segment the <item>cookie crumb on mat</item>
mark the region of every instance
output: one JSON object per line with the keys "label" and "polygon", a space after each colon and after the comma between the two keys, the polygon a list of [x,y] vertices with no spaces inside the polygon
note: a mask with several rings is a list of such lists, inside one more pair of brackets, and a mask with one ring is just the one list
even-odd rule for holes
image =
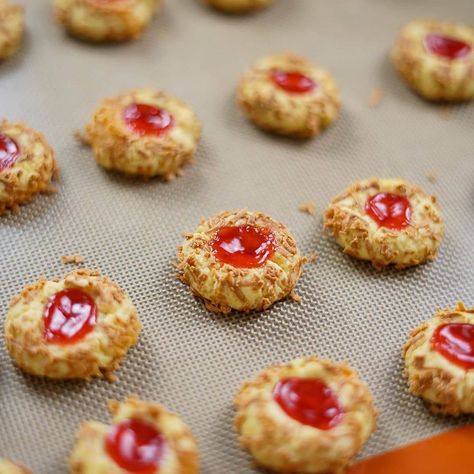
{"label": "cookie crumb on mat", "polygon": [[439,113],[440,117],[444,120],[448,120],[451,113],[451,109],[448,107],[442,107],[439,109]]}
{"label": "cookie crumb on mat", "polygon": [[436,183],[437,181],[437,177],[436,175],[432,173],[428,173],[426,176],[426,179],[431,183]]}
{"label": "cookie crumb on mat", "polygon": [[314,202],[303,202],[305,203],[301,203],[298,208],[300,212],[306,213],[312,215],[314,215],[316,211],[316,206]]}
{"label": "cookie crumb on mat", "polygon": [[317,260],[318,256],[316,253],[313,253],[307,257],[307,260],[306,260],[308,264],[314,263]]}
{"label": "cookie crumb on mat", "polygon": [[89,140],[88,140],[86,135],[81,131],[80,130],[76,130],[73,134],[74,138],[82,144],[84,145],[88,145],[89,144]]}
{"label": "cookie crumb on mat", "polygon": [[63,264],[80,264],[84,262],[86,258],[80,255],[64,255],[60,257]]}
{"label": "cookie crumb on mat", "polygon": [[371,94],[369,98],[369,105],[371,108],[375,108],[379,105],[382,100],[383,96],[383,91],[381,87],[377,86],[372,89],[372,90]]}
{"label": "cookie crumb on mat", "polygon": [[289,296],[290,296],[290,299],[297,303],[302,303],[302,298],[293,290],[292,290]]}

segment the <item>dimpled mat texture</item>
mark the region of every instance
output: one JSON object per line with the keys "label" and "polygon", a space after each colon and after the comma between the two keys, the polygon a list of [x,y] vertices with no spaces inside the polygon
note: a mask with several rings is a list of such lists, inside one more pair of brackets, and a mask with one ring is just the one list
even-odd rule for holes
{"label": "dimpled mat texture", "polygon": [[[278,0],[272,8],[252,16],[230,17],[208,10],[193,0],[170,0],[141,40],[116,46],[91,46],[68,38],[53,21],[49,1],[27,0],[27,38],[20,55],[0,65],[0,115],[11,120],[21,120],[42,131],[55,148],[62,173],[57,194],[40,197],[17,214],[0,218],[0,306],[5,314],[10,297],[41,276],[59,276],[74,268],[60,263],[60,255],[79,254],[86,256],[86,266],[108,275],[128,292],[138,309],[144,327],[138,346],[131,351],[118,373],[118,382],[55,382],[27,377],[13,366],[2,343],[0,354],[0,454],[22,462],[39,474],[62,474],[80,421],[94,418],[108,423],[107,398],[122,399],[130,393],[158,401],[182,416],[198,438],[204,474],[254,473],[248,456],[239,449],[233,430],[233,397],[240,385],[263,367],[309,353],[352,363],[374,393],[380,413],[378,429],[361,456],[374,454],[447,429],[454,422],[430,415],[421,402],[407,393],[399,353],[410,329],[431,316],[436,306],[452,306],[459,298],[474,306],[473,201],[474,105],[443,107],[430,105],[415,96],[397,78],[386,57],[398,27],[412,18],[429,16],[464,21],[474,18],[473,0],[402,0]],[[308,265],[297,288],[303,303],[286,301],[261,314],[219,316],[209,313],[176,278],[172,263],[183,231],[193,230],[200,217],[240,207],[262,210],[289,225],[304,254],[318,253],[317,263]],[[437,261],[406,271],[375,272],[369,265],[344,256],[333,240],[322,233],[322,214],[330,198],[353,181],[372,176],[401,176],[418,183],[439,197],[446,220],[446,237]],[[184,176],[170,183],[131,180],[100,170],[88,150],[74,141],[72,132],[83,127],[102,98],[129,88],[148,85],[164,88],[189,102],[203,121],[204,129],[195,164],[186,169]],[[280,50],[298,51],[331,70],[344,93],[341,119],[318,139],[300,142],[270,136],[255,129],[234,106],[234,90],[239,76],[256,58]],[[368,107],[372,88],[381,87],[384,98],[376,109]],[[297,211],[300,202],[315,201],[318,214],[311,216]],[[438,178],[433,184],[427,178],[431,173]]]}

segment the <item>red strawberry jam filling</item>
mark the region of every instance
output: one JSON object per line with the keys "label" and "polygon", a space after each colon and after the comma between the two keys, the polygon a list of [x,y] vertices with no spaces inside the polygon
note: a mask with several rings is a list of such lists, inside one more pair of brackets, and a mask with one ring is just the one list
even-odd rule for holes
{"label": "red strawberry jam filling", "polygon": [[167,111],[147,104],[133,103],[126,107],[122,113],[123,119],[128,128],[135,133],[142,136],[148,135],[159,136],[170,130],[174,124],[174,117]]}
{"label": "red strawberry jam filling", "polygon": [[406,227],[410,224],[412,211],[410,203],[406,197],[391,193],[379,193],[368,199],[365,208],[367,213],[379,226],[395,230],[400,230]]}
{"label": "red strawberry jam filling", "polygon": [[468,55],[472,49],[471,45],[461,40],[445,35],[434,33],[430,33],[425,38],[425,47],[429,52],[451,60],[462,58]]}
{"label": "red strawberry jam filling", "polygon": [[450,361],[459,366],[467,370],[474,368],[474,325],[463,323],[448,323],[437,327],[432,337],[431,341],[434,349]]}
{"label": "red strawberry jam filling", "polygon": [[216,233],[211,243],[213,253],[220,262],[241,268],[254,268],[263,266],[268,259],[271,258],[275,251],[275,238],[273,234],[269,229],[265,228],[248,225],[240,226],[225,226],[220,228]]}
{"label": "red strawberry jam filling", "polygon": [[94,300],[85,292],[77,288],[70,288],[61,291],[52,296],[46,306],[43,319],[44,325],[44,335],[46,340],[51,343],[60,344],[69,344],[74,343],[82,339],[95,328],[97,320],[97,309]]}
{"label": "red strawberry jam filling", "polygon": [[271,81],[279,87],[287,92],[300,94],[309,92],[316,88],[316,82],[311,78],[305,75],[298,72],[275,71],[270,74]]}
{"label": "red strawberry jam filling", "polygon": [[155,474],[159,468],[164,455],[165,442],[160,432],[152,425],[146,422],[136,419],[131,419],[122,422],[112,427],[109,431],[105,441],[105,447],[106,451],[116,464],[128,472],[138,474]]}
{"label": "red strawberry jam filling", "polygon": [[323,430],[328,430],[336,426],[341,420],[344,414],[336,395],[322,380],[293,377],[281,379],[275,387],[273,391],[273,396],[275,400],[286,414],[302,424]]}
{"label": "red strawberry jam filling", "polygon": [[19,156],[19,147],[15,141],[11,138],[5,134],[0,133],[0,173],[4,170],[13,166]]}

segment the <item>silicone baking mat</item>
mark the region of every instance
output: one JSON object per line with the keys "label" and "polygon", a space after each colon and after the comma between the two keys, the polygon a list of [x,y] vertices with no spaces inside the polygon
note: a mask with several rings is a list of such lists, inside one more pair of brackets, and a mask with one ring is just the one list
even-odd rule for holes
{"label": "silicone baking mat", "polygon": [[[40,197],[18,214],[0,218],[0,306],[5,314],[10,297],[41,276],[60,276],[73,268],[60,263],[61,254],[84,254],[87,266],[107,274],[127,291],[137,307],[144,326],[140,341],[117,372],[118,382],[54,382],[26,376],[13,366],[4,348],[0,347],[0,454],[23,462],[39,474],[63,474],[76,430],[83,419],[109,420],[105,400],[134,393],[145,399],[158,400],[184,418],[198,438],[204,474],[254,473],[248,456],[239,449],[232,427],[232,400],[242,381],[271,364],[312,353],[353,364],[373,391],[380,414],[378,429],[361,455],[368,456],[447,429],[454,422],[430,415],[421,402],[408,394],[401,373],[400,351],[410,329],[431,316],[436,306],[452,306],[459,299],[474,306],[473,199],[474,106],[468,104],[447,108],[428,104],[413,95],[395,76],[386,54],[399,27],[412,18],[429,16],[462,21],[474,20],[473,0],[352,0],[280,0],[271,8],[253,16],[231,17],[208,10],[194,0],[170,0],[141,40],[127,44],[95,47],[68,38],[52,20],[50,1],[28,0],[26,4],[28,30],[26,42],[19,56],[0,65],[0,116],[23,121],[42,131],[55,148],[62,173],[58,194]],[[200,217],[240,207],[263,211],[288,224],[305,254],[318,253],[318,261],[307,267],[297,289],[303,300],[301,305],[287,300],[260,314],[219,316],[209,313],[176,278],[172,264],[182,231],[194,229]],[[406,271],[375,272],[369,265],[344,256],[332,239],[322,234],[322,213],[330,198],[354,180],[373,176],[403,176],[439,196],[446,220],[446,236],[437,261]],[[102,98],[139,85],[163,88],[190,102],[205,125],[195,164],[186,169],[184,176],[170,183],[124,179],[97,167],[89,150],[76,143],[71,134],[84,125]],[[242,72],[261,56],[284,49],[305,54],[331,71],[342,88],[344,106],[339,120],[320,137],[309,141],[294,141],[263,134],[246,121],[234,104],[235,85]],[[303,201],[314,201],[318,207],[315,217],[297,211]],[[369,98],[375,86],[384,93],[377,108],[369,108]]]}

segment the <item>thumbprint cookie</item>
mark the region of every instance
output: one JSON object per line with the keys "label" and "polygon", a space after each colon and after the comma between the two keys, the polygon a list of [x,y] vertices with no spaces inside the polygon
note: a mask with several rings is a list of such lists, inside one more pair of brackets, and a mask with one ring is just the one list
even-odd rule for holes
{"label": "thumbprint cookie", "polygon": [[340,106],[339,90],[332,76],[326,71],[302,57],[291,54],[276,54],[264,58],[259,61],[242,77],[238,86],[237,97],[238,102],[245,113],[257,126],[267,131],[283,135],[305,138],[317,135],[334,121],[337,117]]}
{"label": "thumbprint cookie", "polygon": [[203,0],[206,4],[214,8],[227,13],[247,13],[262,9],[272,4],[275,0]]}
{"label": "thumbprint cookie", "polygon": [[109,408],[113,417],[111,426],[95,421],[85,421],[80,428],[69,460],[70,474],[123,474],[127,473],[148,474],[197,474],[199,470],[199,458],[197,444],[190,430],[178,416],[168,411],[158,403],[146,402],[130,397],[125,402],[109,401]]}
{"label": "thumbprint cookie", "polygon": [[294,238],[286,227],[263,213],[241,210],[234,212],[224,211],[209,219],[202,219],[195,232],[185,234],[185,241],[178,249],[178,265],[181,279],[190,286],[194,294],[203,299],[210,311],[229,313],[232,309],[240,311],[262,310],[267,308],[277,301],[291,295],[301,274],[306,259],[300,255]]}
{"label": "thumbprint cookie", "polygon": [[415,20],[404,26],[400,32],[392,48],[391,56],[394,67],[411,88],[426,99],[436,101],[462,101],[474,99],[474,29],[466,25],[434,20]]}
{"label": "thumbprint cookie", "polygon": [[24,467],[18,464],[14,463],[9,460],[1,458],[0,459],[0,474],[31,474],[31,471]]}
{"label": "thumbprint cookie", "polygon": [[338,244],[343,248],[344,252],[356,258],[369,261],[379,270],[388,265],[393,264],[400,270],[435,258],[443,236],[444,224],[436,198],[427,194],[420,188],[400,179],[385,179],[373,178],[368,180],[356,182],[333,199],[325,213],[325,226],[335,237]]}
{"label": "thumbprint cookie", "polygon": [[236,410],[235,425],[241,446],[249,452],[260,466],[282,473],[341,473],[362,447],[375,429],[377,415],[371,395],[354,370],[345,364],[337,364],[311,355],[263,370],[254,380],[244,383],[234,401]]}
{"label": "thumbprint cookie", "polygon": [[95,42],[119,42],[134,39],[140,36],[149,24],[161,4],[161,0],[54,0],[56,20],[64,26],[67,32],[73,36],[86,41]]}
{"label": "thumbprint cookie", "polygon": [[405,363],[405,374],[408,379],[410,392],[424,399],[430,409],[436,413],[457,416],[464,413],[474,413],[474,308],[465,308],[462,303],[458,303],[454,309],[437,310],[433,318],[425,322],[412,331],[403,351]]}
{"label": "thumbprint cookie", "polygon": [[59,379],[70,379],[74,378],[87,379],[105,376],[111,377],[130,347],[136,344],[141,327],[135,307],[123,290],[109,279],[96,272],[84,269],[69,272],[65,277],[50,280],[42,279],[36,283],[25,287],[21,293],[12,299],[6,316],[5,327],[5,336],[6,346],[12,358],[21,369],[33,375]]}
{"label": "thumbprint cookie", "polygon": [[54,157],[54,151],[45,139],[42,134],[21,123],[11,123],[0,119],[0,215],[9,210],[17,210],[20,205],[32,200],[38,193],[52,191],[51,181],[57,178],[59,169]]}
{"label": "thumbprint cookie", "polygon": [[133,176],[150,177],[159,176],[166,180],[170,180],[181,174],[183,166],[191,162],[200,136],[200,122],[190,107],[182,101],[162,91],[146,88],[127,91],[117,96],[105,99],[95,113],[87,126],[84,141],[91,146],[97,162],[105,168]]}
{"label": "thumbprint cookie", "polygon": [[8,58],[15,54],[19,47],[23,37],[24,31],[24,10],[22,6],[16,5],[11,3],[7,0],[0,0],[0,61]]}

